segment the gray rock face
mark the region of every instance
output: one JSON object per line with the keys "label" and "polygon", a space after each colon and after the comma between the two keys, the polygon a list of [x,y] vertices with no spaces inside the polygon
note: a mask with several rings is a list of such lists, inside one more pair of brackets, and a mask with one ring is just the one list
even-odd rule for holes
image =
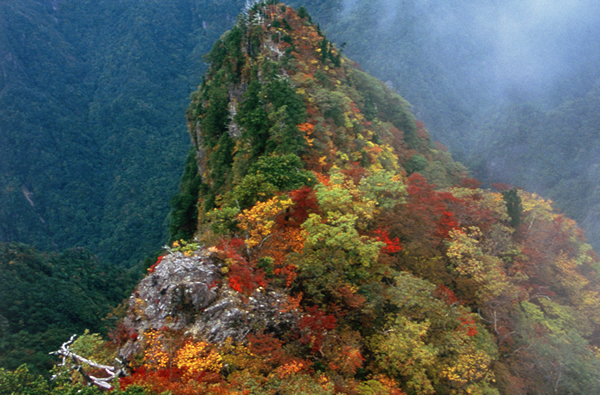
{"label": "gray rock face", "polygon": [[128,359],[140,349],[144,332],[152,328],[157,329],[167,328],[195,338],[219,344],[229,338],[235,341],[242,341],[247,334],[258,331],[279,332],[285,331],[296,323],[298,316],[297,311],[285,311],[287,296],[282,292],[272,290],[258,289],[251,295],[247,297],[230,288],[221,273],[221,265],[204,250],[198,250],[191,256],[185,256],[179,251],[166,256],[162,260],[149,275],[140,282],[130,298],[128,312],[123,324],[131,333],[136,332],[138,338],[129,340],[118,350],[121,358]]}

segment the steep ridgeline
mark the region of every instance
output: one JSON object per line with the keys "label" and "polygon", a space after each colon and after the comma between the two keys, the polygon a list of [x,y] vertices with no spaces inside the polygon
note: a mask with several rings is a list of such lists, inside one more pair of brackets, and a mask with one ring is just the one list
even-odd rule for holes
{"label": "steep ridgeline", "polygon": [[247,16],[254,19],[238,24],[216,43],[208,57],[212,65],[195,95],[187,116],[195,151],[188,159],[181,195],[175,198],[171,227],[172,239],[191,237],[196,228],[196,220],[190,216],[196,203],[196,190],[200,191],[202,217],[218,207],[228,212],[251,207],[258,200],[265,200],[277,193],[314,185],[317,177],[327,175],[332,169],[349,172],[358,180],[369,171],[412,172],[418,171],[438,186],[445,187],[458,183],[465,175],[464,168],[453,161],[443,146],[432,144],[423,124],[415,120],[406,101],[386,88],[384,84],[358,69],[335,48],[309,20],[304,10],[298,17],[293,10],[278,10],[279,14]]}
{"label": "steep ridgeline", "polygon": [[194,148],[188,159],[179,194],[172,201],[171,248],[160,258],[132,296],[127,316],[113,337],[133,374],[121,379],[121,389],[139,385],[148,393],[336,394],[467,394],[598,393],[600,389],[600,354],[597,347],[600,324],[599,261],[573,221],[557,213],[540,197],[517,189],[497,191],[482,190],[439,144],[432,143],[423,124],[414,119],[406,102],[380,82],[361,71],[325,38],[303,8],[296,10],[271,2],[255,4],[214,46],[208,57],[211,65],[186,114]]}

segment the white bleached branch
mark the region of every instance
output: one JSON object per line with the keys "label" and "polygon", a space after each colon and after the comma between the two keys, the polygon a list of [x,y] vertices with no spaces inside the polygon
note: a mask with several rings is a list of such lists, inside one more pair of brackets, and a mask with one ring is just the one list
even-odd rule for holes
{"label": "white bleached branch", "polygon": [[[81,374],[89,385],[95,385],[102,389],[109,390],[113,389],[113,387],[109,382],[116,377],[124,374],[124,368],[99,364],[75,353],[69,348],[74,342],[77,335],[75,333],[67,342],[63,343],[59,350],[49,353],[51,354],[60,356],[62,359],[62,363],[57,366],[66,366],[69,360],[72,364],[69,369],[69,371],[76,370]],[[96,377],[86,372],[82,364],[86,364],[92,367],[103,370],[109,377]],[[53,381],[59,374],[52,376]],[[115,360],[121,365],[121,361]]]}

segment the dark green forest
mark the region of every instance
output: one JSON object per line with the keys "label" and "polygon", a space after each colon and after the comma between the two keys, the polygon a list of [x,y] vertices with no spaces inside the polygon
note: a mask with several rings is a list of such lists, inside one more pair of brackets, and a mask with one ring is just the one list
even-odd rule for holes
{"label": "dark green forest", "polygon": [[85,329],[106,335],[116,320],[110,313],[119,306],[130,290],[131,284],[139,278],[135,275],[102,263],[88,251],[80,248],[68,249],[61,253],[41,253],[26,245],[13,243],[1,243],[0,248],[0,339],[0,366],[9,369],[15,369],[26,362],[32,372],[46,374],[56,361],[48,353],[57,349],[74,333],[83,333]]}
{"label": "dark green forest", "polygon": [[202,57],[238,13],[241,2],[221,2],[217,5],[194,1],[64,1],[55,3],[32,1],[0,1],[0,109],[0,173],[2,190],[0,194],[0,240],[32,244],[43,250],[61,250],[77,246],[88,248],[106,262],[128,266],[138,263],[147,254],[160,248],[166,239],[170,198],[175,192],[189,145],[184,116],[189,93],[195,89],[205,68]]}

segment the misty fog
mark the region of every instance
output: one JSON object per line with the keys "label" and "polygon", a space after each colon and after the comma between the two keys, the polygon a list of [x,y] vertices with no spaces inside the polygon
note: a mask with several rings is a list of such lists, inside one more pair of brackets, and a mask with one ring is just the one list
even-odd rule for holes
{"label": "misty fog", "polygon": [[577,219],[586,230],[588,238],[596,247],[600,246],[600,229],[596,213],[600,205],[600,191],[594,187],[600,181],[598,151],[600,125],[594,121],[598,108],[596,96],[599,82],[600,3],[592,0],[551,1],[547,0],[515,1],[494,1],[470,0],[461,2],[381,0],[366,2],[348,0],[342,2],[335,21],[325,27],[339,41],[347,41],[346,54],[378,78],[390,81],[400,94],[409,100],[417,117],[424,120],[433,138],[448,146],[453,155],[473,170],[473,175],[488,185],[501,182],[531,190],[553,200],[568,215]]}

